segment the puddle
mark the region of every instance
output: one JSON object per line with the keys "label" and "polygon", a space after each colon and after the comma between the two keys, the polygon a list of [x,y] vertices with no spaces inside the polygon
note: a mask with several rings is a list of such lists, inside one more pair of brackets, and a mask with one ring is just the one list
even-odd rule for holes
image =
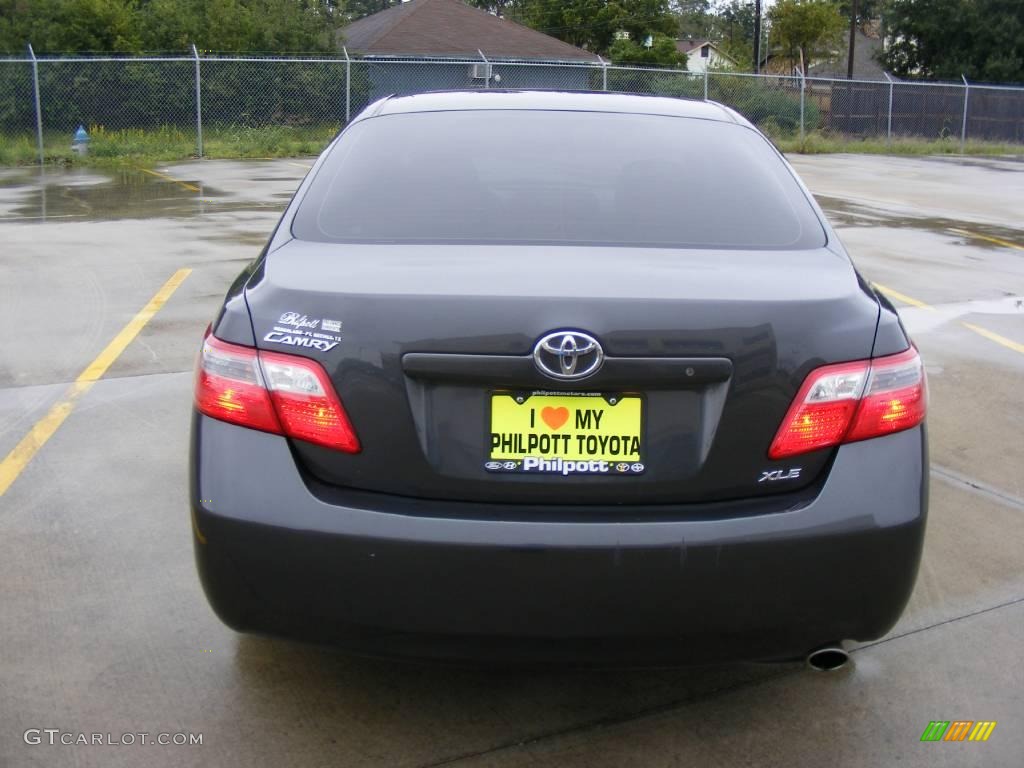
{"label": "puddle", "polygon": [[34,167],[9,167],[0,169],[0,190],[35,185],[42,183],[59,183],[69,186],[77,187],[104,183],[108,181],[109,177],[103,174],[81,169],[70,171],[63,171],[59,169],[48,168],[41,170]]}
{"label": "puddle", "polygon": [[1013,250],[1005,246],[952,230],[966,230],[972,233],[996,238],[1024,246],[1024,231],[1017,229],[949,218],[920,216],[887,212],[870,206],[835,197],[816,195],[816,199],[834,225],[841,227],[873,227],[882,226],[920,230],[947,235],[975,247],[991,249]]}
{"label": "puddle", "polygon": [[998,299],[978,300],[935,305],[929,309],[910,307],[900,307],[900,315],[909,332],[913,334],[927,332],[972,315],[1012,315],[1024,317],[1024,296],[1016,295],[1008,295]]}
{"label": "puddle", "polygon": [[41,173],[37,171],[6,174],[0,178],[0,221],[43,222],[81,219],[101,221],[154,218],[190,218],[206,214],[239,211],[282,211],[287,201],[240,198],[224,190],[185,177],[179,180],[192,187],[198,188],[199,193],[181,184],[131,169],[109,172],[103,175],[82,171],[62,171],[49,169]]}

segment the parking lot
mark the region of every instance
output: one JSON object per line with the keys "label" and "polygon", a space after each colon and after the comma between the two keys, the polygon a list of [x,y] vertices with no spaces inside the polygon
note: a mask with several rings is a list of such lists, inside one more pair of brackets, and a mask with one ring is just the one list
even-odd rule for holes
{"label": "parking lot", "polygon": [[[926,360],[930,386],[931,508],[923,562],[912,603],[890,636],[854,649],[853,664],[835,674],[814,673],[797,664],[736,664],[663,671],[481,670],[355,659],[329,649],[237,635],[220,624],[206,605],[193,567],[186,478],[193,361],[201,335],[234,277],[256,255],[311,160],[205,161],[120,171],[0,169],[0,457],[6,456],[0,480],[0,766],[273,765],[277,766],[774,765],[1020,766],[1024,760],[1024,280],[1024,162],[994,159],[920,159],[837,155],[795,157],[792,162],[833,220],[863,274],[891,296]],[[53,729],[72,734],[202,734],[202,745],[96,744],[27,743],[27,729]],[[932,720],[997,721],[988,742],[920,742]]]}

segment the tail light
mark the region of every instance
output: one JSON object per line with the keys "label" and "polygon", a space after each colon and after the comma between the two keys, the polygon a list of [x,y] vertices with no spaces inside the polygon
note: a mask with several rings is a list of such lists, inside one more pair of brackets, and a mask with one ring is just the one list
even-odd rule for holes
{"label": "tail light", "polygon": [[924,420],[927,403],[927,386],[922,364],[916,349],[912,347],[902,353],[874,359],[825,366],[816,369],[808,375],[788,411],[769,449],[769,458],[778,459],[844,443],[854,442],[897,432],[914,427]]}
{"label": "tail light", "polygon": [[319,363],[302,357],[263,351],[223,342],[207,332],[198,363],[195,387],[195,403],[199,411],[213,418],[251,428],[303,440],[347,453],[359,453],[360,444],[346,413],[325,371]]}

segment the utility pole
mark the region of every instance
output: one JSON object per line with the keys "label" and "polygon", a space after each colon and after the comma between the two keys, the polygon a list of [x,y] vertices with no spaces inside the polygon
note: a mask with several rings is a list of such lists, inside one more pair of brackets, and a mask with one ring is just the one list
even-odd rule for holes
{"label": "utility pole", "polygon": [[859,4],[858,0],[851,0],[851,14],[850,23],[847,79],[852,81],[854,74],[855,39],[857,26],[857,19],[859,11]]}
{"label": "utility pole", "polygon": [[753,47],[753,70],[754,74],[758,74],[760,70],[760,53],[762,13],[762,0],[755,0],[755,13],[754,24]]}

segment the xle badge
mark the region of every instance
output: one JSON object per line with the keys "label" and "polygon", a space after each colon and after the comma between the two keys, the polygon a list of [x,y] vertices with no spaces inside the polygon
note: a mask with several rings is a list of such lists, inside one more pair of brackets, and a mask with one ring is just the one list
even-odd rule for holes
{"label": "xle badge", "polygon": [[801,472],[801,468],[792,468],[787,471],[782,469],[767,471],[763,471],[758,483],[796,479],[800,477]]}

